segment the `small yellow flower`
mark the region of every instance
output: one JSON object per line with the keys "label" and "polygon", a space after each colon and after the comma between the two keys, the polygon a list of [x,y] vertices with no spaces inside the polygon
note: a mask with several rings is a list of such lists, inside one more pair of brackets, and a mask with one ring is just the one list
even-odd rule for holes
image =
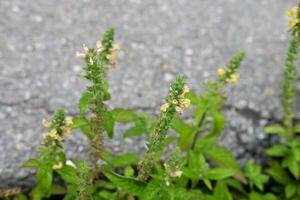
{"label": "small yellow flower", "polygon": [[175,109],[177,113],[182,114],[183,114],[183,109],[181,107],[177,106],[176,105]]}
{"label": "small yellow flower", "polygon": [[170,104],[166,103],[162,105],[160,109],[162,113],[163,112],[166,112],[169,107],[169,105]]}
{"label": "small yellow flower", "polygon": [[73,118],[71,117],[67,117],[66,120],[66,125],[69,126],[73,125]]}
{"label": "small yellow flower", "polygon": [[171,175],[169,176],[174,177],[179,177],[180,178],[182,176],[183,172],[179,170],[176,171],[169,174]]}
{"label": "small yellow flower", "polygon": [[220,77],[224,76],[226,71],[225,70],[224,68],[218,68],[217,72],[219,77]]}
{"label": "small yellow flower", "polygon": [[288,26],[292,27],[299,23],[299,20],[297,19],[293,20],[288,21]]}
{"label": "small yellow flower", "polygon": [[79,58],[85,58],[85,54],[84,53],[76,52],[76,57]]}
{"label": "small yellow flower", "polygon": [[183,94],[189,93],[190,91],[190,89],[186,84],[183,89]]}
{"label": "small yellow flower", "polygon": [[299,8],[295,7],[291,9],[287,12],[287,16],[292,18],[296,18],[298,14],[298,9]]}
{"label": "small yellow flower", "polygon": [[88,48],[84,43],[83,45],[83,49],[85,54],[88,53],[89,49]]}
{"label": "small yellow flower", "polygon": [[178,101],[174,99],[172,102],[175,106],[176,105],[178,104]]}
{"label": "small yellow flower", "polygon": [[184,108],[188,108],[189,107],[191,102],[190,99],[184,99],[182,102],[182,106],[183,104]]}
{"label": "small yellow flower", "polygon": [[96,46],[96,51],[99,53],[103,51],[104,49],[101,41],[99,41],[101,40],[97,41]]}
{"label": "small yellow flower", "polygon": [[56,129],[52,129],[48,134],[48,136],[52,138],[57,139],[57,135],[58,137]]}
{"label": "small yellow flower", "polygon": [[52,169],[55,170],[61,169],[63,167],[63,163],[61,162],[58,163],[53,165]]}
{"label": "small yellow flower", "polygon": [[89,59],[90,64],[93,65],[94,63],[93,59],[92,58],[91,56]]}
{"label": "small yellow flower", "polygon": [[228,81],[228,82],[233,84],[237,82],[239,79],[239,74],[232,74],[229,80]]}
{"label": "small yellow flower", "polygon": [[50,128],[52,124],[51,122],[45,119],[42,120],[42,125],[46,128]]}

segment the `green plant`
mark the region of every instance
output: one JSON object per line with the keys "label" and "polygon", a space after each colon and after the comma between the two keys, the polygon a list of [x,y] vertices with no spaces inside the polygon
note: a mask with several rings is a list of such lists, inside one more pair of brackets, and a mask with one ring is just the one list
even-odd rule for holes
{"label": "green plant", "polygon": [[[86,64],[84,78],[89,81],[89,85],[79,101],[80,114],[72,119],[65,116],[65,112],[61,110],[56,111],[51,121],[43,120],[43,125],[51,130],[44,136],[43,145],[38,150],[40,159],[30,159],[25,163],[24,167],[32,167],[36,169],[36,185],[30,195],[32,199],[37,200],[56,195],[65,200],[105,199],[110,200],[132,200],[136,199],[149,200],[158,199],[169,200],[247,200],[296,200],[300,198],[300,139],[296,133],[300,133],[300,124],[294,124],[293,104],[297,71],[295,64],[298,52],[300,39],[300,14],[298,5],[287,14],[294,19],[290,21],[292,38],[288,50],[282,87],[282,105],[284,113],[283,123],[272,125],[265,128],[266,133],[282,136],[282,142],[267,149],[266,153],[269,157],[268,167],[250,161],[242,168],[231,152],[227,149],[217,144],[219,136],[225,126],[226,120],[222,110],[226,101],[224,90],[227,85],[236,83],[239,78],[238,70],[245,56],[245,52],[238,52],[228,63],[226,67],[218,69],[216,80],[207,82],[204,91],[200,94],[190,90],[186,84],[183,76],[178,76],[172,81],[165,102],[161,107],[159,116],[154,119],[146,112],[137,112],[124,108],[108,109],[107,102],[110,98],[107,74],[110,66],[115,66],[120,46],[113,43],[114,30],[110,28],[106,32],[102,40],[97,43],[96,48],[88,48],[84,45],[84,53],[77,53],[78,57],[83,57]],[[103,148],[103,135],[105,131],[112,140],[114,133],[114,127],[116,123],[129,123],[133,125],[123,133],[124,137],[147,136],[147,149],[144,155],[131,154],[112,155]],[[80,129],[89,139],[90,158],[86,160],[71,160],[66,157],[61,143],[65,141],[73,129]],[[27,199],[26,194],[19,195],[20,191],[0,191],[0,197],[18,196],[19,200]],[[192,112],[191,120],[183,120],[180,116],[185,109]],[[177,133],[176,137],[167,135],[170,128]],[[56,176],[65,184],[60,185],[53,181]]]}

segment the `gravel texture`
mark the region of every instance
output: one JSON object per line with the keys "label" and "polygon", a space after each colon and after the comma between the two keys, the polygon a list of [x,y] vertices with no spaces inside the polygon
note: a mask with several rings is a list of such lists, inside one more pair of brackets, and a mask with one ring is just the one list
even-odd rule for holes
{"label": "gravel texture", "polygon": [[[248,53],[240,71],[241,79],[237,85],[230,86],[227,92],[229,97],[225,112],[228,117],[228,125],[222,136],[220,143],[232,149],[241,160],[262,156],[262,146],[269,144],[262,131],[262,127],[271,120],[278,120],[282,116],[280,106],[280,86],[285,53],[289,39],[286,12],[295,2],[291,0],[242,0],[205,0],[197,1],[179,0],[175,1],[143,0],[83,0],[79,1],[71,0],[62,1],[58,0],[47,1],[41,0],[0,0],[0,7],[0,177],[0,188],[26,183],[30,170],[18,170],[25,160],[34,155],[34,148],[40,144],[41,135],[44,131],[41,125],[41,119],[49,117],[57,107],[62,107],[68,110],[70,115],[77,113],[78,98],[85,87],[86,82],[80,78],[82,62],[74,57],[75,51],[80,50],[83,42],[92,47],[109,25],[115,27],[117,32],[116,39],[121,43],[122,49],[117,68],[110,73],[111,91],[113,99],[110,103],[111,107],[121,106],[155,112],[166,94],[169,83],[177,74],[185,74],[192,89],[201,92],[204,81],[215,77],[217,68],[225,64],[236,51],[244,50]],[[144,147],[144,143],[132,140],[122,140],[120,132],[116,137],[120,139],[114,142],[107,140],[106,144],[113,152],[136,151]],[[74,157],[84,155],[86,139],[78,134],[74,134],[67,145],[68,153]]]}

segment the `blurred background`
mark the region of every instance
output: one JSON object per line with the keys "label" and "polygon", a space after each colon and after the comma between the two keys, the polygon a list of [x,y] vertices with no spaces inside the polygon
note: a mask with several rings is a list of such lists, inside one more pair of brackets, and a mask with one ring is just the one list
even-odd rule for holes
{"label": "blurred background", "polygon": [[[78,113],[77,105],[81,92],[85,89],[86,81],[81,78],[83,61],[75,58],[75,51],[82,51],[82,44],[93,47],[96,41],[100,39],[106,28],[111,26],[116,28],[116,41],[120,42],[122,49],[116,69],[111,70],[109,75],[112,98],[109,107],[120,106],[157,113],[167,91],[169,83],[177,74],[185,75],[191,88],[199,92],[203,90],[204,81],[215,79],[217,67],[224,66],[233,54],[240,50],[246,51],[247,56],[241,67],[240,74],[241,80],[235,85],[229,87],[227,91],[228,101],[224,111],[229,120],[219,143],[232,149],[241,162],[248,159],[256,159],[262,156],[262,148],[270,142],[263,133],[262,127],[271,121],[278,119],[282,116],[280,106],[280,87],[286,50],[289,39],[286,11],[297,2],[290,0],[213,0],[163,0],[76,0],[53,0],[49,1],[39,0],[0,0],[0,172],[0,185],[14,184],[16,180],[20,182],[26,179],[30,171],[18,170],[24,161],[33,155],[34,148],[40,144],[43,130],[41,120],[50,116],[57,107],[65,108],[71,116]],[[106,140],[106,145],[112,152],[136,151],[143,149],[144,143],[140,138],[123,140],[120,130],[117,135],[117,141]],[[85,137],[75,133],[66,145],[69,153],[72,157],[84,155]]]}

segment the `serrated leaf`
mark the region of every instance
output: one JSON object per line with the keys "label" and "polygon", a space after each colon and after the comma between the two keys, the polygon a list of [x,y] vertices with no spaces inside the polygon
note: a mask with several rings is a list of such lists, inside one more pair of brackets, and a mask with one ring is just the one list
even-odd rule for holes
{"label": "serrated leaf", "polygon": [[223,181],[217,181],[217,184],[214,190],[214,195],[213,195],[215,199],[226,200],[231,200],[233,199],[226,185]]}
{"label": "serrated leaf", "polygon": [[138,118],[137,114],[133,111],[126,109],[120,108],[116,108],[110,111],[112,115],[115,120],[115,121],[123,123],[129,122],[133,122],[138,119]]}
{"label": "serrated leaf", "polygon": [[292,180],[290,176],[279,164],[279,163],[273,161],[269,163],[270,167],[270,168],[267,169],[267,173],[271,175],[274,180],[281,184],[282,184],[286,185],[292,182]]}
{"label": "serrated leaf", "polygon": [[295,153],[292,149],[284,159],[282,162],[282,166],[285,167],[287,167],[289,170],[297,180],[299,177],[299,167]]}
{"label": "serrated leaf", "polygon": [[111,163],[115,168],[118,167],[122,167],[130,165],[137,165],[137,164],[139,160],[139,155],[131,153],[132,154],[127,153],[129,154],[124,154],[117,156],[113,157],[111,161]]}
{"label": "serrated leaf", "polygon": [[110,112],[105,112],[104,115],[104,127],[107,133],[109,138],[112,139],[114,134],[114,127],[115,121],[112,113]]}
{"label": "serrated leaf", "polygon": [[285,195],[288,199],[292,197],[296,192],[297,190],[297,186],[298,188],[297,184],[293,183],[295,184],[289,184],[286,186],[285,187]]}
{"label": "serrated leaf", "polygon": [[281,136],[285,137],[287,136],[287,132],[286,128],[281,125],[277,124],[273,124],[275,125],[271,125],[264,128],[264,132],[268,134],[277,134]]}
{"label": "serrated leaf", "polygon": [[213,114],[212,112],[213,122],[213,127],[212,134],[217,135],[224,129],[225,125],[225,120],[226,122],[224,114],[220,112],[214,112]]}
{"label": "serrated leaf", "polygon": [[84,117],[74,117],[72,121],[73,123],[71,127],[72,129],[81,127],[87,125],[89,123],[87,119]]}
{"label": "serrated leaf", "polygon": [[39,165],[38,169],[37,167],[36,179],[37,183],[35,188],[33,191],[32,196],[33,194],[33,199],[41,199],[42,197],[46,197],[50,195],[52,183],[52,166],[50,165]]}
{"label": "serrated leaf", "polygon": [[140,123],[136,123],[135,126],[128,129],[123,133],[123,137],[125,138],[139,136],[146,132],[146,130],[144,126]]}
{"label": "serrated leaf", "polygon": [[23,165],[23,167],[36,168],[39,166],[39,161],[35,159],[30,159],[26,161]]}
{"label": "serrated leaf", "polygon": [[147,184],[145,182],[139,181],[135,179],[118,175],[113,172],[106,170],[105,169],[104,173],[107,178],[117,186],[121,188],[130,194],[140,196],[144,191]]}
{"label": "serrated leaf", "polygon": [[61,177],[63,180],[69,183],[76,183],[80,180],[76,173],[75,169],[73,167],[66,165],[60,169],[56,171]]}
{"label": "serrated leaf", "polygon": [[194,137],[195,137],[196,133],[196,127],[192,125],[188,124],[186,124],[183,120],[176,116],[175,116],[172,121],[171,126],[172,129],[180,135],[179,137],[178,144],[182,151],[186,150],[192,145]]}
{"label": "serrated leaf", "polygon": [[263,174],[262,174],[261,170],[261,166],[257,164],[252,164],[254,163],[247,162],[245,172],[245,176],[249,178],[250,186],[252,188],[254,184],[260,191],[263,191],[263,184],[268,181],[269,177]]}
{"label": "serrated leaf", "polygon": [[235,174],[236,170],[223,168],[212,168],[214,169],[209,169],[206,174],[205,176],[207,179],[216,180],[220,180],[233,176]]}
{"label": "serrated leaf", "polygon": [[79,101],[79,110],[81,114],[84,114],[86,112],[89,107],[89,103],[93,96],[93,94],[89,92],[85,92],[81,97]]}
{"label": "serrated leaf", "polygon": [[285,156],[288,150],[287,146],[283,144],[278,144],[280,145],[275,145],[268,149],[267,149],[266,153],[268,154],[266,155],[277,157],[281,157]]}

